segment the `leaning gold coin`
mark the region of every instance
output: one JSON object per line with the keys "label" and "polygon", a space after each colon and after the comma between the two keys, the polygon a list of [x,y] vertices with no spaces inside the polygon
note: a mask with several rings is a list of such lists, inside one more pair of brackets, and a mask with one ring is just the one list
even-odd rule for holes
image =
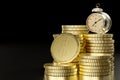
{"label": "leaning gold coin", "polygon": [[54,61],[62,63],[66,63],[70,62],[74,59],[76,58],[80,51],[80,42],[74,35],[66,33],[67,34],[60,34],[57,38],[53,40],[51,47],[51,54],[54,60]]}

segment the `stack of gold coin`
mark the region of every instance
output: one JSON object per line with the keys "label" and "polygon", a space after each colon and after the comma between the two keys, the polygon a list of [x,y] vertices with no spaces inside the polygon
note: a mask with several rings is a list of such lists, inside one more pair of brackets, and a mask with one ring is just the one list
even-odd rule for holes
{"label": "stack of gold coin", "polygon": [[89,32],[89,31],[86,26],[87,25],[62,25],[62,33],[71,33],[75,35],[81,34],[85,33],[85,34]]}
{"label": "stack of gold coin", "polygon": [[80,63],[79,68],[79,80],[113,80],[110,78],[113,78],[113,70],[114,66],[113,68],[114,62],[113,64],[114,57],[109,54],[105,54],[97,53],[99,54],[92,53],[88,53],[90,54],[81,54],[80,58],[80,62],[79,65]]}
{"label": "stack of gold coin", "polygon": [[[89,53],[99,54],[99,53],[104,55],[107,54],[112,55],[110,56],[114,57],[114,42],[115,42],[113,38],[113,34],[109,34],[108,33],[104,34],[84,34],[84,37],[86,41],[86,47],[85,45],[86,51],[86,53],[91,54]],[[113,68],[111,72],[113,75],[112,76],[113,80],[114,80],[114,58],[112,61],[113,66],[112,64],[112,68]]]}
{"label": "stack of gold coin", "polygon": [[79,62],[80,53],[86,53],[86,51],[84,47],[85,47],[85,41],[83,35],[83,34],[87,34],[89,31],[86,26],[87,25],[62,25],[62,33],[71,33],[73,35],[77,35],[75,36],[79,39],[80,43],[80,47],[81,45],[80,50],[78,56],[72,61],[70,62],[77,63]]}
{"label": "stack of gold coin", "polygon": [[47,63],[45,64],[44,65],[45,70],[44,75],[44,79],[47,80],[78,80],[77,73],[77,68],[76,64],[68,63],[70,64],[66,63],[67,64],[59,63]]}
{"label": "stack of gold coin", "polygon": [[84,37],[86,41],[86,53],[98,53],[109,54],[113,55],[114,53],[114,45],[113,34],[85,34]]}

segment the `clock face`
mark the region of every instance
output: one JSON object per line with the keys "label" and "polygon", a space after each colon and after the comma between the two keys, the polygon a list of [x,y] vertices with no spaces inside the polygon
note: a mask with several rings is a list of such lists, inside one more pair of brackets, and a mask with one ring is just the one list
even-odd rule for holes
{"label": "clock face", "polygon": [[86,21],[86,25],[91,32],[100,33],[104,33],[104,28],[106,24],[106,21],[105,18],[106,20],[105,16],[101,15],[103,14],[97,13],[91,13],[93,14],[89,15]]}

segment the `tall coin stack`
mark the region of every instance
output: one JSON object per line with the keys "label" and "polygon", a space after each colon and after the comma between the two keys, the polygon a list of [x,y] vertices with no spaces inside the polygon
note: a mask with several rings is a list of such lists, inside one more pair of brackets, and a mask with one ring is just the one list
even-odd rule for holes
{"label": "tall coin stack", "polygon": [[80,80],[89,80],[87,79],[94,80],[114,80],[114,45],[113,34],[84,34],[84,38],[86,41],[86,47],[85,45],[86,50],[86,54],[81,54],[80,57],[81,57],[80,59],[79,72],[79,76]]}

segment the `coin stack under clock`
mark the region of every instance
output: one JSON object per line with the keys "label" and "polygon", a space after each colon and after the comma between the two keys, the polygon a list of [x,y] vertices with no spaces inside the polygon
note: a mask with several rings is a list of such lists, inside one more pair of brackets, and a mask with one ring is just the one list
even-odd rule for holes
{"label": "coin stack under clock", "polygon": [[53,58],[53,63],[48,63],[44,64],[45,71],[44,74],[44,79],[47,80],[78,80],[78,65],[80,57],[79,54],[81,53],[85,53],[85,48],[84,50],[85,44],[84,39],[82,34],[88,33],[89,32],[86,26],[84,25],[64,25],[60,26],[62,27],[62,32],[59,34],[53,34],[53,37],[54,39],[51,45],[51,54]]}
{"label": "coin stack under clock", "polygon": [[80,80],[89,80],[87,79],[92,80],[114,80],[114,43],[113,34],[84,34],[84,37],[86,41],[86,47],[85,45],[86,50],[86,54],[81,54],[80,57],[79,74],[79,76]]}

